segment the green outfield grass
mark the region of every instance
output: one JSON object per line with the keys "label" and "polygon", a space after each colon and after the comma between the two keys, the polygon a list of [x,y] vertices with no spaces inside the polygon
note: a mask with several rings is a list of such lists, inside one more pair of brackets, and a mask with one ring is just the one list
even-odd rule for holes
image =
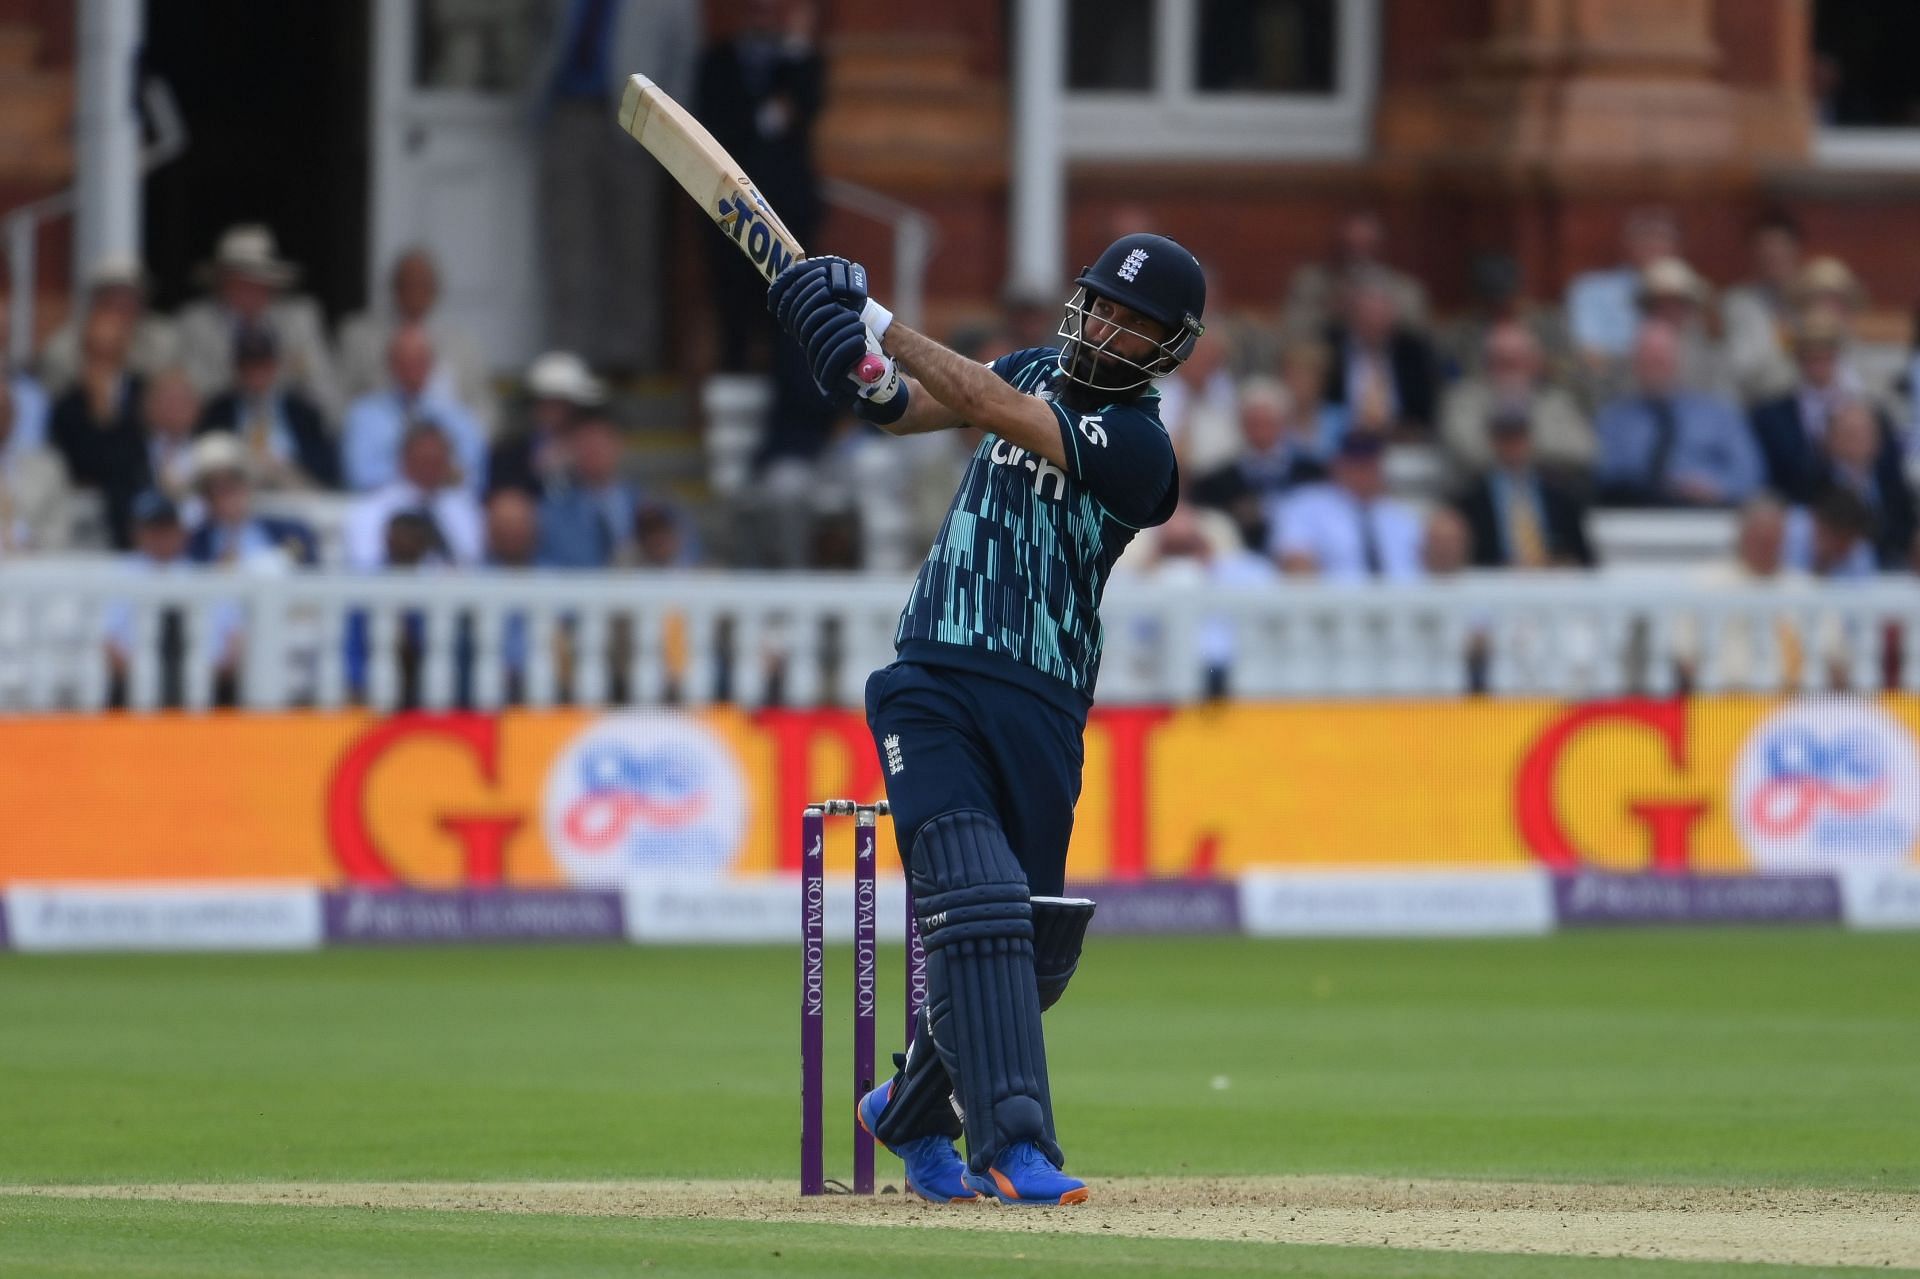
{"label": "green outfield grass", "polygon": [[[1318,943],[1097,941],[1049,1026],[1059,1125],[1074,1170],[1085,1175],[1359,1173],[1553,1180],[1920,1189],[1920,936],[1782,930],[1588,933],[1525,941]],[[791,1177],[797,1142],[797,957],[793,950],[613,948],[337,952],[284,956],[0,956],[0,1183]],[[0,1197],[0,1273],[243,1274],[248,1246],[286,1249],[279,1274],[355,1273],[352,1249],[392,1250],[392,1275],[534,1273],[512,1257],[553,1262],[570,1240],[587,1275],[651,1247],[665,1273],[705,1256],[785,1274],[844,1273],[855,1254],[905,1271],[902,1234],[962,1257],[981,1237],[826,1226],[729,1226],[731,1243],[704,1237],[702,1224],[435,1214],[173,1204],[94,1203]],[[1410,1253],[1085,1238],[1060,1240],[1047,1274],[1135,1267],[1142,1273],[1759,1275],[1755,1267],[1496,1259]],[[835,1173],[846,1170],[845,1033],[830,1035]],[[898,1036],[898,980],[884,989],[882,1042]],[[829,978],[837,998],[848,981],[847,955],[835,952]]]}

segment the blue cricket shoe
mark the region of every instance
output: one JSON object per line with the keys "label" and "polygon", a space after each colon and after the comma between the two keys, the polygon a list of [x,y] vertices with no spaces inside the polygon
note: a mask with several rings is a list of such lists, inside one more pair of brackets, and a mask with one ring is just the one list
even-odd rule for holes
{"label": "blue cricket shoe", "polygon": [[1032,1143],[1022,1141],[1001,1152],[985,1175],[965,1174],[964,1181],[969,1187],[1002,1203],[1035,1206],[1050,1206],[1083,1203],[1089,1198],[1089,1192],[1084,1182],[1064,1174]]}
{"label": "blue cricket shoe", "polygon": [[[942,1135],[935,1134],[891,1146],[878,1143],[905,1162],[905,1181],[910,1191],[929,1202],[939,1204],[976,1201],[979,1196],[966,1177],[966,1166],[949,1139]],[[890,1096],[892,1081],[889,1080],[866,1094],[857,1105],[856,1114],[861,1127],[870,1135],[874,1134]]]}

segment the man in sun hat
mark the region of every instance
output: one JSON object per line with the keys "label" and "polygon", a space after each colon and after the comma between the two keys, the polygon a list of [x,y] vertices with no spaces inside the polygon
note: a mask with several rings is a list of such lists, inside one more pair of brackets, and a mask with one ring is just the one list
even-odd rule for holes
{"label": "man in sun hat", "polygon": [[608,402],[607,388],[576,353],[552,350],[537,357],[527,369],[524,380],[524,408],[514,428],[494,443],[489,455],[486,484],[488,495],[506,488],[515,489],[538,501],[549,481],[565,468],[563,436],[567,427],[580,412],[602,408]]}
{"label": "man in sun hat", "polygon": [[307,393],[330,419],[337,419],[343,406],[319,307],[313,298],[290,291],[299,274],[297,266],[280,258],[272,230],[262,224],[243,224],[229,228],[219,240],[213,259],[201,267],[210,293],[183,308],[179,316],[182,365],[202,395],[210,398],[230,388],[234,377],[233,357],[236,334],[245,326],[265,325],[276,335],[285,381]]}

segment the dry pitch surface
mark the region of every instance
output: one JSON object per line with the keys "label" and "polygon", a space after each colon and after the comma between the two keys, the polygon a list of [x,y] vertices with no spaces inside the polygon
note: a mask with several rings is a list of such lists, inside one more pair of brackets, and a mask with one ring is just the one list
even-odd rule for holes
{"label": "dry pitch surface", "polygon": [[903,1196],[799,1198],[790,1183],[698,1181],[459,1183],[156,1184],[11,1188],[8,1193],[220,1203],[756,1221],[815,1221],[879,1227],[926,1225],[987,1230],[1100,1233],[1145,1237],[1793,1264],[1920,1267],[1920,1193],[1454,1181],[1337,1177],[1266,1178],[1098,1180],[1093,1203],[1070,1208],[1030,1212],[983,1203],[936,1207]]}

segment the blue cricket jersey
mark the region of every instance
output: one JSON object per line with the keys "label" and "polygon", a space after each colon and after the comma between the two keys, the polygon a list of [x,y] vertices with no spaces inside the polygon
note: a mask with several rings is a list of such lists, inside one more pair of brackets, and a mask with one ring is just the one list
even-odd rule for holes
{"label": "blue cricket jersey", "polygon": [[1111,567],[1138,530],[1166,522],[1178,500],[1177,471],[1172,443],[1158,416],[1158,393],[1150,388],[1137,400],[1078,414],[1054,398],[1062,381],[1054,348],[1029,348],[1001,357],[989,366],[1014,388],[1049,402],[1059,423],[1067,464],[1066,469],[990,433],[975,451],[900,618],[895,639],[900,659],[924,664],[964,668],[1023,685],[1083,719],[1090,705],[1104,643],[1098,609]]}

